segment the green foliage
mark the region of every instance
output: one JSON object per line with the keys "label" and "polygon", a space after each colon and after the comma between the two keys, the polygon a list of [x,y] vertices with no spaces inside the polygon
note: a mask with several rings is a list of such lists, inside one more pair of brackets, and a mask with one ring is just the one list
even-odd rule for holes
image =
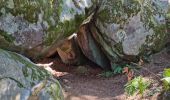
{"label": "green foliage", "polygon": [[110,77],[114,76],[114,75],[123,73],[123,69],[126,67],[130,68],[131,70],[132,68],[132,66],[128,64],[121,64],[123,65],[117,64],[112,64],[111,67],[111,72],[110,70],[108,71],[104,71],[103,73],[99,74],[100,76],[107,77],[107,78]]}
{"label": "green foliage", "polygon": [[166,69],[164,69],[163,76],[164,77],[170,77],[170,68]]}
{"label": "green foliage", "polygon": [[170,90],[170,68],[166,69],[164,69],[163,76],[163,80],[162,78],[163,83],[163,87],[165,91],[166,91]]}
{"label": "green foliage", "polygon": [[99,75],[107,78],[111,77],[115,75],[113,71],[106,71],[100,74]]}
{"label": "green foliage", "polygon": [[122,73],[123,69],[122,67],[117,67],[116,69],[115,67],[114,74],[118,74]]}
{"label": "green foliage", "polygon": [[132,67],[135,65],[128,64],[124,64],[120,65],[116,64],[112,64],[111,68],[114,74],[119,74],[123,73],[123,69],[126,67],[128,67],[130,69],[134,69],[136,67]]}
{"label": "green foliage", "polygon": [[125,65],[112,64],[111,67],[112,72],[113,70],[113,74],[121,74],[123,72],[123,68],[127,66]]}
{"label": "green foliage", "polygon": [[104,71],[104,72],[100,74],[100,76],[107,77],[107,78],[110,77],[114,76],[114,75],[123,73],[123,71],[124,67],[128,67],[131,68],[131,66],[127,64],[117,65],[119,64],[112,64],[111,69],[111,71]]}
{"label": "green foliage", "polygon": [[144,79],[140,76],[138,77],[137,77],[130,81],[125,85],[125,90],[128,94],[129,95],[134,95],[135,92],[139,92],[138,93],[143,95],[144,91],[148,88],[149,84],[149,83],[144,81]]}

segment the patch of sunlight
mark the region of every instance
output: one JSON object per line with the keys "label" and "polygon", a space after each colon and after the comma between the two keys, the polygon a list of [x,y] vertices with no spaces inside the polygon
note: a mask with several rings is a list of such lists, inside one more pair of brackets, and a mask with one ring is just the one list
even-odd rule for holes
{"label": "patch of sunlight", "polygon": [[54,75],[55,73],[55,69],[54,71],[51,67],[53,64],[53,62],[51,62],[47,64],[42,64],[40,63],[36,64],[37,66],[42,67],[48,71],[52,74]]}
{"label": "patch of sunlight", "polygon": [[53,75],[58,76],[62,76],[67,74],[68,73],[61,72],[57,72],[57,71],[52,69],[51,66],[55,63],[51,62],[46,64],[42,64],[40,63],[36,64],[37,66],[43,68],[49,72]]}
{"label": "patch of sunlight", "polygon": [[1,89],[0,94],[2,93],[6,93],[4,92],[8,91],[8,85],[10,85],[6,83],[8,82],[4,80],[5,81],[1,80],[0,89],[0,91]]}
{"label": "patch of sunlight", "polygon": [[78,34],[74,33],[72,35],[68,37],[69,40],[73,38],[73,37],[77,37],[77,35]]}
{"label": "patch of sunlight", "polygon": [[[65,98],[69,100],[98,100],[102,98],[97,97],[99,96],[87,95],[77,95],[79,96],[72,94],[74,93],[65,92],[64,95]],[[105,100],[105,98],[103,99],[104,100]],[[108,100],[110,99],[108,99],[106,98]]]}
{"label": "patch of sunlight", "polygon": [[21,95],[18,93],[15,98],[15,100],[20,100]]}
{"label": "patch of sunlight", "polygon": [[40,63],[36,64],[37,66],[45,68],[50,67],[53,65],[53,62],[51,62],[47,64],[42,64]]}

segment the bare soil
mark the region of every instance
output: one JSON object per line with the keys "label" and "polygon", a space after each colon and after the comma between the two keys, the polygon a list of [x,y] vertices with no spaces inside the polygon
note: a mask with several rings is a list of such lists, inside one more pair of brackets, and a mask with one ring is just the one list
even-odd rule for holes
{"label": "bare soil", "polygon": [[148,90],[144,93],[143,97],[140,95],[129,96],[125,93],[124,89],[124,85],[127,83],[127,79],[126,75],[123,74],[114,76],[114,77],[109,78],[105,78],[98,75],[103,71],[98,67],[94,67],[97,66],[93,64],[91,65],[78,66],[78,67],[74,66],[71,66],[62,64],[60,60],[55,58],[51,59],[44,59],[41,63],[53,62],[53,64],[51,67],[54,72],[53,73],[58,79],[60,82],[63,88],[63,92],[65,97],[65,100],[157,100],[158,96],[159,95],[161,90],[161,86],[159,81],[159,77],[160,79],[164,68],[170,68],[170,55],[166,54],[165,50],[161,52],[154,55],[150,58],[152,62],[146,63],[144,64],[141,69],[140,68],[136,74],[136,76],[141,75],[147,80],[151,83],[151,85]]}

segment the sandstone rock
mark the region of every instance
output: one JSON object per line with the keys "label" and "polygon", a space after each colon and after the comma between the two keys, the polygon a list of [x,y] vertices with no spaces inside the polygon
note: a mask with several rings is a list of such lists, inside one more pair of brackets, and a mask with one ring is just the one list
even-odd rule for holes
{"label": "sandstone rock", "polygon": [[71,64],[78,65],[83,63],[86,59],[82,53],[78,45],[77,40],[77,36],[78,35],[74,34],[73,35],[64,40],[64,42],[57,47],[57,51],[62,61],[66,64]]}

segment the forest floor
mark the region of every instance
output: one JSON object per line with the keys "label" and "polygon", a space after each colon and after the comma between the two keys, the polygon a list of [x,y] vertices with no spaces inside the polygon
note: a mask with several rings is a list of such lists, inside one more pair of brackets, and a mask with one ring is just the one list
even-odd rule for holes
{"label": "forest floor", "polygon": [[77,66],[70,66],[62,64],[59,60],[59,59],[54,58],[49,59],[45,59],[40,63],[48,63],[53,62],[52,66],[50,67],[53,69],[50,69],[60,82],[63,88],[63,92],[64,94],[65,100],[157,100],[158,95],[160,94],[161,86],[159,80],[156,76],[160,76],[165,68],[170,68],[170,55],[166,54],[165,50],[161,52],[153,55],[150,59],[151,60],[149,63],[145,63],[139,71],[139,75],[143,76],[146,80],[148,80],[151,84],[148,90],[146,90],[143,96],[139,95],[129,96],[125,93],[124,88],[124,86],[127,82],[127,76],[123,74],[114,76],[115,77],[106,78],[99,75],[103,72],[102,71],[99,67],[95,67],[95,65],[93,64],[81,66],[75,67]]}

